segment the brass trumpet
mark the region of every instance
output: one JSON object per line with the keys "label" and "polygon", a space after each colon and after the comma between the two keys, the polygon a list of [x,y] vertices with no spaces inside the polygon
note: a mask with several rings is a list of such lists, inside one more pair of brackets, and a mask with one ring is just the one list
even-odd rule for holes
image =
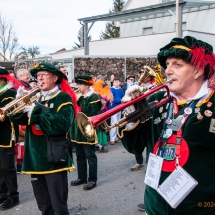
{"label": "brass trumpet", "polygon": [[[153,103],[148,104],[148,109],[153,109],[162,105],[166,103],[169,99],[170,95],[169,89],[165,84],[161,84],[143,93],[142,95],[140,94],[136,98],[136,94],[131,101],[125,102],[114,108],[107,111],[107,112],[92,117],[88,117],[83,113],[82,112],[78,113],[77,117],[76,118],[79,128],[82,133],[87,139],[92,140],[95,138],[95,128],[109,118],[115,114],[119,112],[132,105],[141,101],[162,89],[165,88],[167,94],[165,98],[159,102],[157,101],[151,102]],[[118,122],[114,125],[107,127],[110,129],[114,127],[121,127],[134,120],[138,119],[143,114],[140,110],[136,110],[136,111],[127,116],[123,118]],[[138,85],[141,85],[147,77],[149,77],[151,71],[147,71],[148,69],[146,71],[144,75],[146,77],[141,77],[139,81],[138,80]],[[170,82],[172,80],[167,80],[166,83]],[[144,86],[144,91],[146,90]]]}
{"label": "brass trumpet", "polygon": [[[5,119],[5,117],[10,115],[15,114],[22,112],[25,107],[25,106],[30,105],[38,99],[38,96],[33,94],[39,90],[39,86],[43,84],[41,84],[36,87],[32,89],[22,96],[16,99],[9,103],[4,107],[0,109],[0,118],[3,122]],[[31,96],[32,94],[34,96]]]}

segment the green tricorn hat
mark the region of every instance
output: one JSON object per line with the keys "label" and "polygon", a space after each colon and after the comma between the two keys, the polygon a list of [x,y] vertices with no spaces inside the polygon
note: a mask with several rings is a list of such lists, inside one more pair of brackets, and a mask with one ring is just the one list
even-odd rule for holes
{"label": "green tricorn hat", "polygon": [[160,51],[157,56],[157,58],[161,66],[165,69],[166,69],[166,61],[168,57],[176,57],[181,59],[191,64],[195,67],[199,69],[199,68],[203,68],[204,70],[205,77],[210,78],[212,75],[214,69],[215,63],[215,56],[213,53],[213,47],[209,44],[203,41],[197,39],[191,36],[187,36],[183,38],[173,38],[169,44],[160,49]]}
{"label": "green tricorn hat", "polygon": [[89,86],[94,84],[94,79],[90,76],[76,76],[75,79],[75,83],[89,85]]}
{"label": "green tricorn hat", "polygon": [[8,71],[5,69],[1,67],[0,68],[0,75],[9,75]]}
{"label": "green tricorn hat", "polygon": [[47,71],[54,74],[58,76],[59,78],[57,82],[58,84],[62,82],[62,78],[66,79],[67,81],[67,79],[66,75],[56,68],[53,64],[46,62],[40,62],[42,63],[38,63],[35,65],[33,67],[30,71],[31,75],[35,77],[37,73],[37,72],[42,71]]}

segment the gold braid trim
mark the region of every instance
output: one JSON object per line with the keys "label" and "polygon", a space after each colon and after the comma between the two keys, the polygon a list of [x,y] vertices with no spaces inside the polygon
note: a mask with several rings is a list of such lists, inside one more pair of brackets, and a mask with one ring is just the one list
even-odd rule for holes
{"label": "gold braid trim", "polygon": [[12,140],[13,142],[12,138],[13,134],[14,136],[14,141],[16,144],[16,139],[14,127],[13,123],[11,121],[11,137],[10,144],[8,145],[0,145],[0,147],[4,148],[8,148],[12,147]]}
{"label": "gold braid trim", "polygon": [[63,103],[57,108],[57,112],[60,112],[58,111],[62,108],[61,107],[69,104],[73,105],[72,102],[65,102],[67,103]]}
{"label": "gold braid trim", "polygon": [[188,51],[192,50],[191,49],[185,46],[181,45],[175,45],[170,48],[170,49],[174,48],[181,49]]}
{"label": "gold braid trim", "polygon": [[6,100],[11,99],[12,99],[13,101],[14,97],[6,97],[8,98],[4,98],[1,102],[1,103]]}
{"label": "gold braid trim", "polygon": [[97,134],[95,129],[95,139],[93,143],[89,142],[79,142],[76,140],[71,139],[71,141],[76,143],[79,144],[84,144],[93,145],[98,144],[98,139]]}
{"label": "gold braid trim", "polygon": [[73,164],[71,167],[68,167],[60,169],[47,171],[43,171],[39,172],[35,171],[22,171],[23,174],[50,174],[58,172],[66,171],[70,171],[70,172],[74,170],[75,168]]}
{"label": "gold braid trim", "polygon": [[95,101],[89,102],[89,104],[91,104],[96,103],[101,101],[102,100],[97,100]]}
{"label": "gold braid trim", "polygon": [[117,133],[120,138],[122,138],[124,135],[124,131],[130,131],[134,129],[139,125],[140,121],[141,120],[138,120],[133,127],[129,128],[126,128],[121,131],[121,135],[119,132],[119,127],[117,127]]}

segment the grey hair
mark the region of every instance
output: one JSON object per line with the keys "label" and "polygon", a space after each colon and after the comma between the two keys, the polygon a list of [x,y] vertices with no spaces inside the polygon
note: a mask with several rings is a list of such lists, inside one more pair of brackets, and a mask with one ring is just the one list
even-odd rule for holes
{"label": "grey hair", "polygon": [[23,71],[28,71],[28,69],[19,69],[17,72],[17,78],[20,79],[20,76],[25,72]]}

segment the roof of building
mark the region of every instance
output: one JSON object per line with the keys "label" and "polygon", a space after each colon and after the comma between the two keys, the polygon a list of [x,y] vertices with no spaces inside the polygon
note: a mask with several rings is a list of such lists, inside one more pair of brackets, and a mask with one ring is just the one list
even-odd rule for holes
{"label": "roof of building", "polygon": [[[175,7],[176,7],[175,1],[171,1],[169,2],[152,5],[147,6],[128,10],[123,10],[119,12],[114,12],[100,15],[82,18],[77,19],[80,20],[78,21],[85,23],[89,23],[99,21],[120,21],[122,22],[144,20],[148,19],[161,17],[166,16],[170,16],[171,14],[170,10],[175,11]],[[209,1],[198,1],[198,2],[194,0],[179,0],[179,5],[184,7],[183,8],[183,13],[214,8],[215,8],[215,2]]]}

